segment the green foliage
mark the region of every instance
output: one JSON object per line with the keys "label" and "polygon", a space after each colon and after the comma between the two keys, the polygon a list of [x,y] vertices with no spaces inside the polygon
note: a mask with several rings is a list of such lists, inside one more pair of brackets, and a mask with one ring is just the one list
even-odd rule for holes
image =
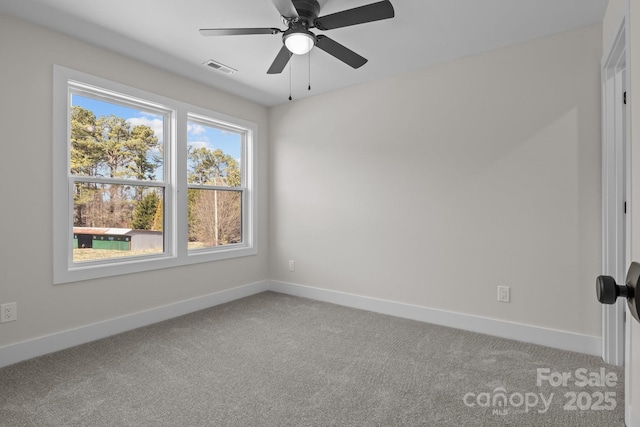
{"label": "green foliage", "polygon": [[[143,181],[155,179],[156,171],[162,167],[163,147],[150,127],[142,125],[132,127],[128,121],[114,115],[96,117],[94,113],[79,106],[73,106],[71,112],[71,152],[70,173],[74,175],[128,179],[132,184],[103,184],[99,182],[77,182],[74,197],[74,225],[81,226],[129,228],[162,231],[164,223],[162,194],[152,187],[145,186]],[[241,193],[237,191],[189,188],[187,196],[187,216],[190,242],[211,246],[240,242],[242,238],[241,223]],[[242,185],[240,168],[236,159],[220,150],[222,149],[190,148],[187,154],[188,183],[224,187],[238,187]]]}
{"label": "green foliage", "polygon": [[235,187],[241,185],[241,176],[237,161],[231,156],[226,154],[220,149],[211,150],[204,147],[194,148],[190,149],[188,155],[190,165],[190,169],[188,179],[189,183],[229,186]]}
{"label": "green foliage", "polygon": [[160,199],[155,191],[150,191],[137,203],[133,211],[133,218],[131,224],[133,229],[150,230],[154,227],[154,221],[158,208],[162,204]]}
{"label": "green foliage", "polygon": [[[143,125],[133,127],[123,118],[112,115],[97,118],[93,112],[78,106],[72,106],[71,111],[71,134],[70,173],[76,175],[145,180],[155,179],[155,171],[162,165],[161,150],[156,136],[150,127]],[[74,225],[83,226],[124,227],[136,228],[141,225],[147,230],[151,223],[138,217],[134,221],[133,212],[144,208],[135,205],[143,199],[144,186],[100,185],[96,183],[77,183],[74,196]]]}
{"label": "green foliage", "polygon": [[157,158],[149,158],[149,152],[158,146],[158,139],[154,134],[153,130],[146,126],[139,125],[133,128],[129,136],[129,140],[127,141],[126,148],[130,154],[130,162],[127,166],[129,176],[139,179],[155,179],[154,172],[159,162]]}
{"label": "green foliage", "polygon": [[163,231],[164,218],[163,213],[163,203],[159,202],[157,205],[156,211],[154,215],[153,222],[151,228],[151,230],[156,231]]}
{"label": "green foliage", "polygon": [[134,178],[139,180],[154,179],[154,172],[162,163],[161,159],[151,154],[158,149],[158,139],[150,127],[143,125],[135,126],[132,130],[130,124],[123,118],[112,115],[96,118],[93,112],[78,106],[73,106],[71,113],[71,173],[80,175],[97,176],[107,176],[113,178]]}
{"label": "green foliage", "polygon": [[81,175],[95,175],[102,156],[102,150],[100,146],[100,132],[98,128],[95,115],[90,111],[77,106],[73,106],[71,112],[71,173]]}
{"label": "green foliage", "polygon": [[[83,175],[95,175],[97,170],[97,165],[102,154],[98,143],[96,117],[92,112],[80,107],[74,106],[71,111],[71,149],[70,168],[72,174]],[[74,190],[74,203],[75,209],[74,224],[82,226],[87,225],[87,219],[83,208],[93,199],[95,191],[95,186],[89,183],[76,183]]]}
{"label": "green foliage", "polygon": [[197,235],[195,232],[196,216],[196,207],[198,200],[198,190],[190,188],[189,187],[187,196],[188,218],[188,239],[191,243],[198,240]]}
{"label": "green foliage", "polygon": [[102,158],[100,159],[104,168],[106,166],[110,178],[121,178],[126,177],[126,171],[125,167],[130,159],[130,153],[127,152],[127,146],[129,131],[129,125],[125,119],[111,115],[106,117],[101,117],[97,120],[97,124],[101,132],[100,146],[102,150]]}

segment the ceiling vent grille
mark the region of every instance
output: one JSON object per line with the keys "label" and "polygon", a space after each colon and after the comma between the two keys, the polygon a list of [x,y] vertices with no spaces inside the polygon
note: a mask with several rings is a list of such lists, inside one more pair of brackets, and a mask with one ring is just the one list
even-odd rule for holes
{"label": "ceiling vent grille", "polygon": [[238,71],[237,70],[220,63],[213,60],[209,60],[205,62],[202,64],[212,69],[222,72],[226,74],[233,74]]}

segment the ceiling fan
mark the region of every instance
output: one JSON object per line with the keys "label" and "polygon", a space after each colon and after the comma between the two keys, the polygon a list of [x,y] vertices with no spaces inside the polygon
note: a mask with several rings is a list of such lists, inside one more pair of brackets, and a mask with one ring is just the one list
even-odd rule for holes
{"label": "ceiling fan", "polygon": [[390,1],[386,0],[319,17],[320,6],[317,0],[271,0],[282,17],[287,29],[283,30],[276,28],[239,28],[201,29],[200,33],[205,36],[250,35],[257,34],[282,34],[283,45],[267,72],[269,74],[276,74],[281,73],[289,61],[292,54],[302,55],[307,53],[315,46],[354,68],[359,68],[368,60],[325,35],[316,35],[309,30],[313,28],[323,31],[387,19],[394,17],[394,10]]}

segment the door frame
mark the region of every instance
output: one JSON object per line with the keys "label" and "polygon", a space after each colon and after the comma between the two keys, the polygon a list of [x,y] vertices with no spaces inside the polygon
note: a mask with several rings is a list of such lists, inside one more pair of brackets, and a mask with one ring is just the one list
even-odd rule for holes
{"label": "door frame", "polygon": [[[602,225],[603,229],[602,274],[613,276],[618,283],[624,283],[628,261],[630,239],[627,238],[629,216],[625,212],[629,189],[629,149],[628,138],[629,114],[622,101],[623,93],[629,86],[629,76],[626,70],[628,62],[628,48],[627,13],[624,13],[616,35],[609,49],[604,52],[601,65],[602,87]],[[625,319],[626,305],[624,299],[619,299],[615,305],[602,305],[602,356],[605,362],[622,367],[625,359]]]}

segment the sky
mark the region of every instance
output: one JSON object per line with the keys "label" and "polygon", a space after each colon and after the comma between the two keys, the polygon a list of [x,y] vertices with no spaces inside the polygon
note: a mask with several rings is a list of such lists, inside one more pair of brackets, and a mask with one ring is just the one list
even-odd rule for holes
{"label": "sky", "polygon": [[[163,132],[163,115],[142,111],[136,109],[83,96],[76,94],[72,94],[72,106],[80,106],[93,112],[97,118],[111,114],[123,118],[129,122],[132,128],[138,125],[147,125],[153,130],[160,143],[164,143]],[[240,162],[241,154],[241,134],[193,122],[188,122],[187,144],[196,148],[206,147],[212,150],[218,148]]]}

